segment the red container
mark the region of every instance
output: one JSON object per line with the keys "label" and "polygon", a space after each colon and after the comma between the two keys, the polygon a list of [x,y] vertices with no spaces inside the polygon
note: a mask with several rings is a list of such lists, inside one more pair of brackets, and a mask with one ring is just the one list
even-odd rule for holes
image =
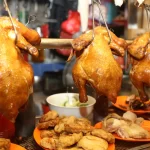
{"label": "red container", "polygon": [[14,123],[10,122],[6,117],[1,114],[0,115],[0,137],[2,138],[6,138],[11,139],[15,134],[15,127]]}

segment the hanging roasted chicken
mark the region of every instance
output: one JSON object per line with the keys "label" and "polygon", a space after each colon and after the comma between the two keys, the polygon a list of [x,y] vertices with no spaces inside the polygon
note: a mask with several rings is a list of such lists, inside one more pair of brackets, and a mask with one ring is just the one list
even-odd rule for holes
{"label": "hanging roasted chicken", "polygon": [[33,30],[28,28],[21,23],[14,19],[13,20],[14,25],[17,31],[17,37],[15,31],[12,25],[12,23],[9,17],[1,17],[0,20],[0,74],[0,113],[7,117],[10,121],[15,122],[15,120],[18,114],[20,109],[26,105],[29,95],[30,95],[33,84],[33,72],[32,68],[24,59],[22,55],[21,50],[22,50],[26,51],[35,56],[39,55],[38,54],[38,50],[32,45],[39,45],[41,40],[40,37],[37,32]]}
{"label": "hanging roasted chicken", "polygon": [[[90,30],[86,32],[77,38],[73,40],[72,45],[73,49],[73,53],[71,55],[75,54],[76,56],[76,62],[74,66],[72,71],[73,79],[75,83],[79,90],[79,97],[81,102],[87,102],[86,84],[88,84],[92,86],[99,95],[105,95],[110,101],[115,102],[119,91],[120,91],[122,80],[122,70],[118,63],[116,61],[113,56],[113,54],[115,54],[119,56],[124,56],[126,45],[126,41],[122,39],[117,37],[115,34],[110,31],[109,31],[111,35],[111,42],[109,43],[110,39],[108,35],[108,33],[105,27],[99,26],[94,29],[94,35],[92,30]],[[70,56],[69,60],[72,57]]]}
{"label": "hanging roasted chicken", "polygon": [[141,100],[144,102],[149,100],[149,98],[146,92],[145,91],[145,86],[150,87],[150,44],[150,33],[146,33],[138,37],[133,41],[131,45],[128,46],[129,61],[132,65],[132,67],[130,71],[130,77],[131,81],[135,87],[137,89]]}

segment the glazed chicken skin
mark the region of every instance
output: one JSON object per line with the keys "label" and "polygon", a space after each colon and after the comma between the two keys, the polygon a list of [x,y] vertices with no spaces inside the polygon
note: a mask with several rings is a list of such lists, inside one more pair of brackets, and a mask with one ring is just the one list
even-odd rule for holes
{"label": "glazed chicken skin", "polygon": [[25,26],[16,20],[14,18],[13,21],[17,31],[17,39],[15,32],[9,17],[1,17],[0,20],[0,34],[1,32],[0,39],[0,113],[7,117],[11,122],[15,122],[15,120],[21,108],[23,108],[26,104],[30,94],[31,94],[32,90],[33,82],[33,72],[32,68],[24,59],[21,53],[21,49],[35,56],[38,56],[38,50],[32,45],[39,45],[41,40],[39,34],[35,31],[31,29],[29,29]]}
{"label": "glazed chicken skin", "polygon": [[[104,95],[110,100],[115,103],[118,92],[120,91],[122,79],[122,70],[118,63],[116,61],[113,56],[113,54],[120,56],[124,56],[126,45],[127,47],[126,41],[122,39],[117,37],[115,34],[110,31],[111,37],[112,39],[110,45],[109,42],[110,38],[109,37],[106,28],[101,26],[99,26],[94,29],[94,39],[92,38],[93,34],[92,30],[86,32],[77,38],[73,40],[72,45],[74,51],[71,55],[76,54],[76,62],[74,66],[72,71],[73,79],[75,83],[79,90],[79,98],[81,102],[86,102],[87,100],[86,88],[86,84],[88,84],[92,86],[99,95]],[[69,59],[72,57],[70,55]]]}
{"label": "glazed chicken skin", "polygon": [[138,37],[133,41],[131,45],[129,45],[127,50],[128,50],[129,61],[132,65],[132,67],[130,71],[130,78],[132,83],[138,91],[140,97],[140,101],[141,100],[144,102],[149,100],[149,98],[145,91],[145,86],[150,86],[150,48],[149,44],[150,44],[149,38],[150,34],[148,33],[146,33]]}

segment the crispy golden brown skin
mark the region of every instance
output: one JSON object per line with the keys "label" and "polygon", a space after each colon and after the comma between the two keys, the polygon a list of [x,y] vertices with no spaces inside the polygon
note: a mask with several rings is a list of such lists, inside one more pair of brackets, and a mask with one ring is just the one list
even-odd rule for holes
{"label": "crispy golden brown skin", "polygon": [[75,123],[71,124],[65,124],[65,130],[63,130],[69,133],[78,133],[82,132],[83,133],[87,133],[93,130],[93,127],[89,124],[86,123],[88,122],[82,122],[77,120]]}
{"label": "crispy golden brown skin", "polygon": [[76,118],[73,116],[69,116],[71,117],[66,117],[62,119],[60,119],[59,123],[56,125],[54,129],[56,133],[60,133],[64,132],[71,133],[81,133],[79,132],[86,133],[92,131],[93,127],[91,126],[91,122],[84,118]]}
{"label": "crispy golden brown skin", "polygon": [[65,148],[58,148],[58,150],[84,150],[84,149],[77,147],[69,147]]}
{"label": "crispy golden brown skin", "polygon": [[55,127],[59,122],[60,118],[58,116],[57,118],[46,122],[39,123],[37,126],[37,128],[41,130],[46,129],[48,129],[50,127]]}
{"label": "crispy golden brown skin", "polygon": [[115,143],[115,137],[110,133],[109,133],[106,131],[102,129],[94,129],[91,133],[91,135],[101,138],[105,140],[109,143]]}
{"label": "crispy golden brown skin", "polygon": [[[112,39],[111,43],[109,45],[109,39],[107,31],[105,27],[99,26],[94,29],[94,30],[95,35],[93,40],[93,34],[92,30],[86,32],[77,38],[73,40],[72,45],[74,52],[76,55],[76,62],[74,66],[72,71],[73,79],[75,83],[79,90],[79,98],[81,102],[86,102],[87,100],[86,88],[86,84],[88,84],[92,86],[99,95],[103,95],[113,102],[115,102],[119,91],[120,91],[122,79],[122,70],[121,68],[116,61],[113,56],[113,54],[115,54],[119,56],[124,56],[126,45],[127,47],[126,41],[122,39],[117,37],[114,33],[110,32]],[[70,59],[71,55],[69,58]]]}
{"label": "crispy golden brown skin", "polygon": [[9,139],[1,138],[0,139],[0,150],[9,150],[10,149],[10,145],[11,143]]}
{"label": "crispy golden brown skin", "polygon": [[57,137],[58,136],[55,132],[54,130],[41,130],[40,132],[40,136],[41,138],[50,137]]}
{"label": "crispy golden brown skin", "polygon": [[145,86],[146,86],[150,87],[150,46],[147,44],[150,44],[150,42],[149,37],[150,33],[146,33],[136,38],[131,45],[128,46],[128,52],[130,57],[130,61],[132,65],[132,67],[130,71],[130,78],[132,83],[136,88],[137,89],[141,100],[144,101],[144,102],[149,100],[149,98],[146,92],[145,91]]}
{"label": "crispy golden brown skin", "polygon": [[63,148],[72,146],[73,145],[77,143],[83,136],[84,135],[80,132],[81,133],[75,133],[67,135],[64,134],[59,136],[59,140],[58,141],[59,147]]}
{"label": "crispy golden brown skin", "polygon": [[61,133],[65,131],[65,124],[72,124],[77,120],[75,119],[78,119],[73,116],[68,116],[70,117],[66,117],[62,119],[60,119],[59,123],[55,126],[54,131],[57,133]]}
{"label": "crispy golden brown skin", "polygon": [[15,120],[20,110],[21,109],[26,105],[33,85],[33,70],[30,64],[25,61],[22,55],[20,50],[23,50],[35,56],[38,56],[38,50],[32,45],[39,45],[41,40],[39,34],[35,31],[26,27],[26,26],[14,19],[13,20],[14,23],[17,30],[17,38],[15,41],[15,33],[13,29],[12,24],[9,17],[0,17],[0,49],[0,113],[7,117],[10,121],[15,122]]}
{"label": "crispy golden brown skin", "polygon": [[48,121],[49,121],[57,118],[55,117],[58,117],[58,113],[56,111],[52,110],[53,111],[50,111],[45,114],[41,117],[39,121],[40,123]]}
{"label": "crispy golden brown skin", "polygon": [[52,149],[57,149],[58,141],[58,139],[56,138],[50,138],[46,137],[42,139],[41,138],[40,144],[41,146],[47,149],[54,150]]}
{"label": "crispy golden brown skin", "polygon": [[100,138],[90,135],[86,136],[83,136],[81,140],[78,142],[77,146],[82,148],[86,150],[107,150],[108,149],[108,145],[107,141],[104,140]]}

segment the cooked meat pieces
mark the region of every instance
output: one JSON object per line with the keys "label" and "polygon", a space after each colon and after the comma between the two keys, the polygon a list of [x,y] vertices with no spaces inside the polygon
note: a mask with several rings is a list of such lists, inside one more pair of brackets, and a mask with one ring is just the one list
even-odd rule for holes
{"label": "cooked meat pieces", "polygon": [[145,129],[139,125],[135,123],[136,121],[136,119],[134,123],[133,121],[126,119],[128,118],[124,118],[120,116],[121,117],[118,117],[117,113],[115,118],[115,114],[111,114],[109,115],[104,119],[103,124],[103,129],[107,131],[112,133],[113,132],[119,134],[117,135],[123,138],[127,138],[142,139],[150,138],[150,132],[149,132]]}
{"label": "cooked meat pieces", "polygon": [[57,149],[58,141],[57,137],[56,139],[52,138],[48,138],[46,137],[42,139],[41,138],[40,144],[41,146],[47,149],[54,150],[52,149]]}
{"label": "cooked meat pieces", "polygon": [[109,143],[115,143],[115,137],[110,133],[109,133],[106,131],[102,129],[94,129],[91,133],[91,135],[101,138],[105,140]]}
{"label": "cooked meat pieces", "polygon": [[54,130],[41,130],[40,132],[40,136],[41,138],[50,137],[57,137],[58,136],[55,132]]}
{"label": "cooked meat pieces", "polygon": [[115,132],[121,127],[119,126],[131,124],[131,121],[124,118],[114,113],[113,113],[111,114],[110,114],[106,117],[104,119],[102,123],[102,128],[107,131],[111,133]]}
{"label": "cooked meat pieces", "polygon": [[59,123],[56,125],[54,129],[56,133],[68,132],[69,133],[78,133],[83,132],[81,133],[86,133],[92,130],[94,128],[91,125],[90,121],[86,120],[88,119],[82,118],[76,118],[73,116],[69,116],[71,117],[66,117],[62,119],[60,119]]}
{"label": "cooked meat pieces", "polygon": [[79,142],[78,142],[77,146],[82,148],[86,150],[107,150],[108,149],[108,145],[107,141],[104,140],[100,138],[93,136],[89,135],[87,136],[83,136]]}
{"label": "cooked meat pieces", "polygon": [[0,82],[1,80],[0,87],[0,96],[1,94],[0,103],[0,112],[12,122],[15,122],[15,120],[20,110],[24,108],[27,103],[29,96],[32,92],[33,83],[34,79],[33,70],[30,64],[24,60],[24,59],[21,53],[21,49],[35,56],[38,56],[38,50],[33,46],[41,44],[40,43],[41,39],[38,33],[34,30],[27,28],[26,26],[19,22],[15,19],[13,19],[13,21],[17,31],[17,41],[15,38],[15,33],[11,22],[9,17],[0,17],[0,46],[1,44],[0,51]]}
{"label": "cooked meat pieces", "polygon": [[65,124],[73,124],[77,118],[73,117],[75,116],[70,116],[68,117],[67,117],[60,119],[59,123],[56,125],[54,129],[56,133],[60,133],[64,132],[65,128]]}
{"label": "cooked meat pieces", "polygon": [[145,139],[150,138],[150,132],[149,132],[140,126],[134,123],[130,124],[132,125],[121,125],[119,129],[118,129],[116,133],[121,137],[124,138],[128,138],[141,139]]}
{"label": "cooked meat pieces", "polygon": [[84,150],[84,149],[77,147],[69,147],[65,148],[58,148],[58,150]]}
{"label": "cooked meat pieces", "polygon": [[81,133],[86,133],[90,131],[92,131],[93,127],[91,126],[91,122],[84,118],[74,118],[74,120],[71,116],[70,120],[69,120],[66,122],[64,122],[64,126],[63,127],[65,132],[72,133],[78,133],[83,132]]}
{"label": "cooked meat pieces", "polygon": [[73,79],[75,83],[75,84],[79,90],[79,98],[81,102],[85,102],[88,100],[86,90],[86,85],[88,84],[92,86],[99,95],[103,95],[105,96],[110,100],[115,103],[119,91],[120,91],[122,80],[122,70],[121,68],[114,58],[112,51],[117,55],[122,56],[124,55],[126,46],[127,46],[126,41],[122,39],[117,37],[114,33],[110,32],[112,39],[111,43],[109,45],[109,37],[106,28],[101,26],[99,26],[94,29],[94,39],[92,38],[93,34],[92,30],[86,32],[77,38],[73,40],[72,45],[74,52],[76,55],[76,62],[72,70]]}
{"label": "cooked meat pieces", "polygon": [[77,143],[83,136],[83,134],[81,133],[72,133],[74,134],[64,135],[60,135],[59,138],[58,142],[59,144],[58,143],[59,147],[61,147],[63,148],[71,146]]}
{"label": "cooked meat pieces", "polygon": [[82,123],[83,122],[85,123],[83,124],[91,125],[91,123],[88,119],[84,118],[78,118],[77,121]]}
{"label": "cooked meat pieces", "polygon": [[39,123],[37,126],[37,128],[42,130],[43,129],[48,129],[50,127],[55,127],[59,122],[60,118],[58,116],[56,119],[45,122]]}
{"label": "cooked meat pieces", "polygon": [[[95,128],[91,126],[91,122],[85,118],[77,118],[73,116],[68,116],[70,117],[58,117],[59,119],[59,123],[51,130],[47,129],[45,130],[41,130],[41,134],[40,135],[42,140],[41,140],[40,144],[43,148],[47,149],[66,150],[106,150],[104,149],[108,147],[108,142],[110,143],[114,143],[114,138],[110,135],[112,134],[105,132],[107,131],[100,131],[103,129],[95,129]],[[38,123],[41,124],[46,123],[50,121],[48,121],[46,122]],[[87,142],[88,145],[84,144]]]}
{"label": "cooked meat pieces", "polygon": [[140,100],[144,102],[149,100],[148,94],[146,93],[145,89],[146,85],[148,87],[150,87],[150,58],[150,45],[149,47],[150,42],[149,38],[149,34],[148,32],[141,35],[137,37],[137,38],[133,40],[132,44],[128,46],[127,51],[128,49],[128,55],[130,59],[131,60],[129,60],[132,65],[132,67],[130,71],[130,78],[132,83],[138,91],[140,98]]}
{"label": "cooked meat pieces", "polygon": [[93,130],[93,127],[92,126],[85,123],[76,122],[73,124],[65,124],[65,131],[69,133],[78,133],[82,132],[83,133],[87,133]]}
{"label": "cooked meat pieces", "polygon": [[0,139],[0,150],[9,150],[10,149],[10,145],[11,143],[9,139],[1,138]]}
{"label": "cooked meat pieces", "polygon": [[56,111],[52,110],[42,116],[39,121],[40,123],[52,120],[57,118],[58,117],[58,113]]}

